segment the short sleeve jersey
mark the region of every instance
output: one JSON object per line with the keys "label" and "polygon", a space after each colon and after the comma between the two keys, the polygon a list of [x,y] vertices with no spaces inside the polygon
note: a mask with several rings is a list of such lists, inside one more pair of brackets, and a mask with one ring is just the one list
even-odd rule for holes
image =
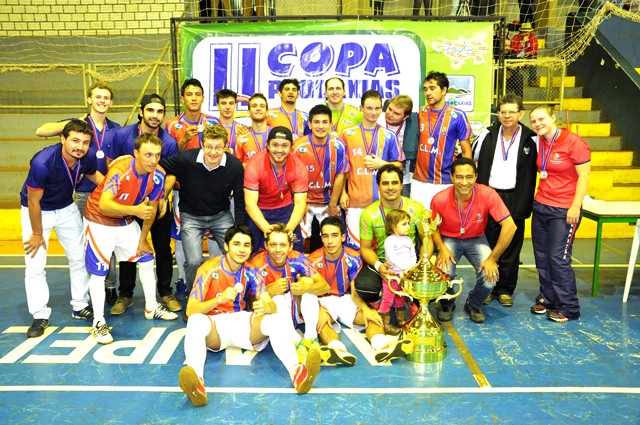
{"label": "short sleeve jersey", "polygon": [[362,122],[362,112],[357,108],[349,104],[344,103],[342,110],[332,110],[332,131],[338,138],[345,129],[356,126]]}
{"label": "short sleeve jersey", "polygon": [[111,216],[101,212],[99,208],[100,199],[103,193],[112,193],[115,197],[115,201],[122,205],[134,206],[143,202],[148,197],[150,201],[156,201],[162,199],[164,195],[165,170],[158,166],[154,173],[143,175],[137,174],[135,170],[135,159],[131,156],[123,156],[114,161],[109,168],[107,174],[101,183],[88,198],[85,210],[85,218],[90,221],[107,226],[123,226],[132,223],[132,216]]}
{"label": "short sleeve jersey", "polygon": [[222,313],[229,313],[241,311],[247,309],[247,302],[253,298],[257,298],[265,291],[263,278],[258,271],[251,263],[247,262],[236,272],[230,270],[224,256],[218,256],[206,261],[198,268],[195,279],[190,298],[200,302],[208,301],[222,294],[224,290],[230,287],[234,287],[237,283],[241,284],[243,288],[242,292],[238,294],[234,300],[217,306],[205,314],[209,315],[214,315]]}
{"label": "short sleeve jersey", "polygon": [[43,191],[43,195],[40,201],[40,206],[43,211],[51,211],[64,208],[73,203],[73,193],[82,179],[84,174],[94,174],[97,170],[96,156],[88,154],[79,160],[73,168],[69,168],[62,156],[62,142],[44,148],[34,155],[30,162],[30,168],[20,193],[21,205],[28,208],[28,190]]}
{"label": "short sleeve jersey", "polygon": [[167,132],[177,141],[181,140],[185,135],[187,126],[195,125],[202,126],[200,127],[197,135],[195,135],[188,141],[183,150],[201,147],[202,133],[205,126],[209,126],[219,124],[218,118],[210,115],[201,113],[199,119],[196,121],[187,120],[183,112],[182,114],[168,119],[165,124],[165,131]]}
{"label": "short sleeve jersey", "polygon": [[[109,160],[114,160],[119,157],[125,155],[133,155],[135,147],[135,141],[138,136],[142,134],[138,124],[135,123],[118,129],[110,144],[104,148],[106,156]],[[162,140],[162,146],[161,157],[166,158],[173,156],[179,152],[178,145],[176,139],[167,132],[162,129],[158,129],[157,137]]]}
{"label": "short sleeve jersey", "polygon": [[[503,201],[494,189],[484,185],[476,183],[473,190],[472,198],[465,203],[464,209],[459,209],[455,196],[455,186],[450,187],[436,194],[432,200],[431,207],[433,217],[437,214],[441,215],[442,221],[439,227],[441,235],[448,237],[460,239],[471,239],[483,235],[488,221],[489,215],[498,223],[509,217],[510,213]],[[464,234],[460,231],[464,227]]]}
{"label": "short sleeve jersey", "polygon": [[463,111],[448,105],[440,111],[433,110],[427,106],[423,106],[419,112],[419,140],[414,179],[425,183],[444,184],[451,184],[451,168],[456,155],[456,142],[470,139],[472,132],[466,115]]}
{"label": "short sleeve jersey", "polygon": [[292,193],[306,193],[308,190],[308,176],[306,167],[300,158],[295,155],[289,155],[285,165],[280,171],[276,173],[274,168],[270,161],[269,151],[262,151],[254,156],[246,165],[244,179],[244,188],[253,191],[259,192],[258,205],[259,208],[268,210],[280,208],[293,204]]}
{"label": "short sleeve jersey", "polygon": [[237,147],[238,137],[238,130],[246,127],[239,123],[233,121],[231,126],[224,126],[227,132],[228,138],[228,149],[235,157],[235,152]]}
{"label": "short sleeve jersey", "polygon": [[293,145],[292,152],[298,156],[306,166],[308,173],[309,184],[307,202],[308,204],[319,205],[327,205],[330,200],[336,175],[343,174],[348,171],[348,163],[346,155],[346,148],[343,141],[333,136],[328,136],[327,142],[322,145],[315,145],[312,140],[312,135],[308,135],[296,140]]}
{"label": "short sleeve jersey", "polygon": [[255,132],[251,128],[246,134],[239,136],[234,151],[231,153],[245,165],[253,155],[266,150],[266,145],[268,134],[271,128],[267,126],[267,130],[263,133],[259,132]]}
{"label": "short sleeve jersey", "polygon": [[308,114],[298,109],[291,113],[286,112],[282,107],[269,109],[267,119],[267,124],[272,128],[279,126],[283,126],[290,129],[292,131],[294,138],[299,137],[307,133],[308,123]]}
{"label": "short sleeve jersey", "polygon": [[361,124],[355,127],[348,128],[342,132],[341,138],[345,143],[348,153],[349,168],[348,185],[349,202],[351,207],[364,208],[379,198],[377,184],[375,180],[376,170],[370,170],[365,165],[365,157],[369,155],[375,155],[388,162],[404,162],[404,155],[396,136],[393,132],[378,125],[373,129],[365,129]]}
{"label": "short sleeve jersey", "polygon": [[[386,214],[392,209],[382,208],[379,200],[372,204],[363,210],[360,219],[360,240],[373,241],[373,247],[379,259],[384,262],[385,258],[384,251],[384,243],[387,237],[385,230],[385,220]],[[420,225],[421,220],[424,215],[429,213],[421,203],[410,198],[402,197],[401,202],[400,209],[408,212],[411,216],[409,237],[415,245],[417,225]]]}
{"label": "short sleeve jersey", "polygon": [[566,130],[559,130],[560,133],[554,142],[549,153],[550,143],[544,137],[540,138],[539,150],[537,160],[538,171],[542,170],[543,155],[548,155],[545,170],[548,174],[547,178],[540,180],[535,200],[543,204],[563,208],[570,208],[575,195],[578,178],[575,166],[589,162],[591,158],[589,146],[586,141],[577,135]]}
{"label": "short sleeve jersey", "polygon": [[350,293],[350,285],[358,274],[362,267],[362,258],[358,252],[348,247],[343,246],[342,253],[337,260],[328,260],[325,256],[324,248],[319,249],[310,254],[309,258],[315,268],[330,285],[331,289],[328,295],[341,296]]}
{"label": "short sleeve jersey", "polygon": [[[89,151],[86,155],[92,155],[96,157],[97,165],[97,169],[104,175],[107,171],[106,156],[104,153],[104,147],[109,146],[116,132],[121,126],[105,117],[102,131],[98,129],[95,123],[89,115],[85,120],[91,126],[93,134]],[[75,189],[79,192],[91,192],[95,189],[96,185],[87,178],[83,178]]]}
{"label": "short sleeve jersey", "polygon": [[318,273],[313,267],[309,258],[296,250],[292,250],[287,256],[287,260],[282,267],[275,266],[270,260],[268,251],[261,251],[251,262],[256,266],[266,285],[267,286],[280,278],[295,278],[299,273],[301,276],[312,277]]}

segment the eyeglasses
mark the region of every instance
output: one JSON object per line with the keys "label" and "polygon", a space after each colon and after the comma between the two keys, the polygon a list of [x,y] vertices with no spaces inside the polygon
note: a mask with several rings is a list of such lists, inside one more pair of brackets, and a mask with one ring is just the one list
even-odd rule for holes
{"label": "eyeglasses", "polygon": [[498,115],[503,116],[515,115],[519,114],[520,111],[512,111],[506,110],[508,111],[500,111],[499,110]]}
{"label": "eyeglasses", "polygon": [[217,153],[219,153],[224,152],[225,148],[223,147],[213,147],[205,145],[203,147],[204,152],[206,152],[208,153],[213,151]]}

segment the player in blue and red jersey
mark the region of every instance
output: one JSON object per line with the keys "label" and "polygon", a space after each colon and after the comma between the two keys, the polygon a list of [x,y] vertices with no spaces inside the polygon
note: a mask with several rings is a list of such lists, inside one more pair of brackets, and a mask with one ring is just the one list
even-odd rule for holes
{"label": "player in blue and red jersey", "polygon": [[299,363],[294,346],[297,335],[288,314],[280,311],[265,288],[264,281],[257,268],[247,261],[252,251],[252,231],[245,225],[233,225],[225,234],[225,255],[212,258],[200,266],[187,306],[188,322],[184,341],[185,363],[179,374],[179,385],[195,406],[205,405],[208,401],[204,385],[204,372],[207,350],[220,351],[230,347],[237,347],[245,350],[262,351],[270,341],[274,352],[290,374],[294,387],[300,395],[309,391],[320,369],[320,356],[317,350],[311,351],[303,364]]}
{"label": "player in blue and red jersey", "polygon": [[268,135],[271,129],[267,123],[267,119],[268,105],[266,97],[261,93],[256,93],[250,97],[248,102],[249,106],[249,115],[253,124],[246,134],[239,136],[233,153],[245,166],[251,157],[257,153],[267,149],[267,141]]}
{"label": "player in blue and red jersey", "polygon": [[[140,278],[145,296],[145,319],[174,320],[178,317],[156,301],[156,282],[154,268],[154,252],[146,238],[155,219],[159,201],[163,198],[165,175],[164,170],[158,165],[162,143],[157,137],[145,133],[137,138],[133,156],[124,156],[112,163],[106,177],[89,198],[85,211],[86,226],[85,233],[87,237],[85,259],[85,266],[90,275],[90,294],[95,311],[92,334],[98,343],[107,344],[114,342],[104,318],[104,307],[105,297],[103,281],[109,267],[111,254],[115,253],[117,260],[138,263],[140,267]],[[144,220],[141,228],[132,216]]]}
{"label": "player in blue and red jersey", "polygon": [[281,107],[270,109],[267,120],[269,127],[275,127],[282,126],[288,128],[292,133],[296,139],[308,133],[308,114],[296,108],[296,102],[299,97],[301,88],[300,83],[297,79],[284,79],[279,83],[278,95],[281,100]]}

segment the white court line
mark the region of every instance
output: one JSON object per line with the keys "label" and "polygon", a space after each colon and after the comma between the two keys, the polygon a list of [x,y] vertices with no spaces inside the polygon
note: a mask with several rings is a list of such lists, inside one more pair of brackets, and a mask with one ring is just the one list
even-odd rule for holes
{"label": "white court line", "polygon": [[[419,388],[313,388],[310,393],[321,394],[396,394],[401,393],[406,395],[408,390],[413,394],[443,394],[458,393],[474,394],[519,393],[525,394],[532,393],[580,393],[621,394],[640,394],[640,387],[481,387]],[[0,392],[114,392],[183,392],[179,387],[167,386],[87,386],[43,385],[28,385],[26,386],[0,386]],[[239,387],[206,387],[207,393],[246,393],[269,394],[295,394],[295,390],[291,388],[261,388]]]}

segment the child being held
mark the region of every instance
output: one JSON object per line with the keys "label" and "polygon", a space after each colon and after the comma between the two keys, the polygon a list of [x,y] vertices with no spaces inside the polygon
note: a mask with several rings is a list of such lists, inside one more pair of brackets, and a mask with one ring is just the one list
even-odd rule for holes
{"label": "child being held", "polygon": [[[406,211],[398,209],[393,209],[387,213],[385,224],[385,230],[387,237],[384,243],[385,258],[391,272],[399,274],[403,273],[416,264],[417,260],[415,247],[411,239],[408,235],[411,228],[411,216]],[[379,313],[383,321],[385,334],[398,335],[402,330],[397,327],[390,324],[390,311],[392,303],[396,310],[396,317],[398,324],[403,325],[405,317],[405,302],[404,298],[393,293],[390,289],[387,281],[383,280],[382,291],[382,300],[379,309]],[[391,281],[392,287],[398,291],[402,289],[397,281]]]}

